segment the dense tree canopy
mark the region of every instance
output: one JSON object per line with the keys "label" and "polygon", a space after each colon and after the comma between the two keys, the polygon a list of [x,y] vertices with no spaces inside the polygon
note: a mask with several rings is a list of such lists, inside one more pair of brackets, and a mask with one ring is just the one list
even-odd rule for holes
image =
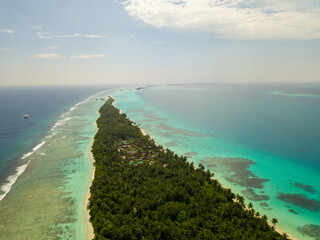
{"label": "dense tree canopy", "polygon": [[[217,180],[212,179],[213,174],[209,171],[205,171],[202,165],[197,168],[187,161],[186,157],[180,156],[169,150],[155,145],[154,141],[141,133],[140,129],[123,114],[119,114],[119,110],[112,105],[113,99],[109,98],[100,110],[101,117],[97,120],[98,129],[92,149],[96,164],[95,176],[91,188],[91,194],[89,207],[96,240],[113,239],[238,239],[285,239],[268,225],[265,217],[257,217],[253,209],[244,209],[243,197],[234,195],[229,189],[224,189]],[[135,146],[139,151],[140,156],[147,156],[143,151],[151,151],[155,156],[153,161],[147,161],[142,157],[139,164],[125,156],[125,152],[119,148],[118,142],[127,140],[134,141]]]}

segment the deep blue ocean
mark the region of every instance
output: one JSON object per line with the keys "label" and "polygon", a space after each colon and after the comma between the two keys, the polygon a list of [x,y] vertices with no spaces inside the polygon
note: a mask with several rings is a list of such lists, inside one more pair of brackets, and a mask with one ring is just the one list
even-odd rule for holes
{"label": "deep blue ocean", "polygon": [[[70,107],[97,92],[112,88],[109,86],[77,86],[41,87],[29,86],[27,87],[0,87],[0,188],[7,180],[8,176],[15,172],[16,168],[22,164],[21,157],[28,152],[38,144],[40,140],[55,123],[60,115],[67,111]],[[25,114],[29,115],[28,119],[23,118]]]}

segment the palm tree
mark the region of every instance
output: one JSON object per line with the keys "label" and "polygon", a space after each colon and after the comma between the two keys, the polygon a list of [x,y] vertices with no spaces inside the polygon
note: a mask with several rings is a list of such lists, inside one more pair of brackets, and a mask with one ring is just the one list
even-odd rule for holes
{"label": "palm tree", "polygon": [[268,218],[266,215],[263,215],[262,217],[266,222]]}
{"label": "palm tree", "polygon": [[238,194],[236,196],[237,201],[239,202],[242,207],[244,207],[244,197]]}
{"label": "palm tree", "polygon": [[272,221],[273,226],[277,225],[275,224],[278,223],[278,220],[275,218],[273,218]]}
{"label": "palm tree", "polygon": [[287,233],[283,233],[282,235],[285,240],[289,239],[288,238],[288,237]]}

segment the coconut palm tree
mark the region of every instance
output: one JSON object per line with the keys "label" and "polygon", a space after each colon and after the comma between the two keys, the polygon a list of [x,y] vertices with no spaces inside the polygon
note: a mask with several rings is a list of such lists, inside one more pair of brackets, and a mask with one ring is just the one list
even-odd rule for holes
{"label": "coconut palm tree", "polygon": [[278,223],[278,220],[276,218],[272,218],[272,223],[275,227],[276,223]]}
{"label": "coconut palm tree", "polygon": [[287,233],[283,233],[282,235],[285,240],[289,239],[288,238],[288,237]]}
{"label": "coconut palm tree", "polygon": [[238,194],[236,196],[237,201],[239,202],[242,207],[244,207],[244,197]]}

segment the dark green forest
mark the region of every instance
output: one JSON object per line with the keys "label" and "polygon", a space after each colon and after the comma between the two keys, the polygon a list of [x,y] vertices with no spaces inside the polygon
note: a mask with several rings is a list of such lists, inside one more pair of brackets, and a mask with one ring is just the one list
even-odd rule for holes
{"label": "dark green forest", "polygon": [[281,235],[274,231],[274,227],[268,224],[266,215],[261,216],[253,209],[251,204],[245,206],[243,197],[234,194],[228,189],[223,188],[218,181],[212,178],[214,174],[200,165],[196,167],[183,156],[179,156],[173,152],[156,145],[154,141],[148,136],[143,135],[138,127],[116,108],[112,104],[115,99],[109,98],[99,111],[101,115],[97,121],[98,131],[94,139],[92,150],[95,160],[95,176],[90,190],[91,194],[89,207],[96,240],[115,239],[231,239],[287,239],[286,235]]}

